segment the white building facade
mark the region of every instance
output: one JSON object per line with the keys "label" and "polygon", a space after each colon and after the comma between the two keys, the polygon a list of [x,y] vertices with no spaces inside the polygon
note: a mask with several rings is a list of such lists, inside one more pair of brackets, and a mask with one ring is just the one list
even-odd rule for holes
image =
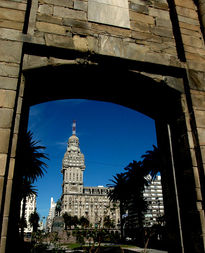
{"label": "white building facade", "polygon": [[[25,214],[25,218],[27,226],[26,227],[24,230],[24,233],[32,233],[33,231],[33,227],[30,225],[29,220],[31,213],[35,213],[34,212],[36,209],[36,195],[34,194],[30,195],[32,196],[28,196],[26,197]],[[21,202],[21,208],[20,217],[22,217],[23,199]]]}
{"label": "white building facade", "polygon": [[145,226],[149,226],[148,227],[158,223],[159,222],[159,218],[163,216],[164,214],[164,210],[163,197],[161,181],[161,176],[159,175],[157,175],[155,180],[152,181],[150,185],[145,187],[144,196],[145,199],[148,203],[148,209],[146,214],[145,215]]}
{"label": "white building facade", "polygon": [[51,197],[50,206],[49,213],[47,217],[46,224],[46,230],[47,232],[51,232],[53,220],[55,216],[55,212],[56,204],[54,201],[53,197]]}
{"label": "white building facade", "polygon": [[85,169],[85,165],[84,156],[81,152],[79,145],[79,139],[76,135],[76,122],[73,123],[72,135],[69,139],[67,149],[63,159],[61,171],[63,175],[62,194],[61,201],[62,199],[62,213],[66,212],[72,216],[76,216],[79,218],[83,216],[87,218],[92,225],[97,225],[102,224],[105,216],[109,216],[113,222],[116,228],[118,226],[120,219],[119,208],[117,203],[114,203],[109,200],[108,195],[109,188],[101,186],[95,187],[84,187],[83,182],[83,174]]}

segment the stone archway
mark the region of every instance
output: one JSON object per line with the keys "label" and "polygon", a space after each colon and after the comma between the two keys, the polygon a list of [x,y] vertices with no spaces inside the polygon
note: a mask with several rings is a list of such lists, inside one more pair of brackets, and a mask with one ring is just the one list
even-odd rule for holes
{"label": "stone archway", "polygon": [[[90,59],[80,58],[69,60],[65,65],[65,60],[61,60],[56,58],[52,58],[52,64],[44,61],[44,66],[38,68],[33,61],[37,59],[30,55],[25,62],[24,68],[24,76],[25,90],[23,106],[23,113],[26,115],[22,119],[21,127],[23,132],[26,128],[28,107],[31,105],[58,99],[73,98],[82,98],[107,101],[123,105],[141,112],[155,119],[157,128],[158,144],[163,154],[163,166],[167,168],[163,173],[163,184],[165,189],[169,189],[165,194],[165,208],[168,218],[169,239],[168,246],[170,252],[186,252],[187,242],[193,240],[187,232],[187,225],[189,220],[194,218],[189,215],[184,215],[192,200],[192,209],[196,198],[190,198],[195,187],[192,177],[193,177],[187,132],[183,92],[184,72],[175,74],[172,68],[167,70],[168,76],[163,75],[164,68],[158,70],[155,74],[143,71],[137,70],[137,66],[130,66],[123,63],[112,64],[116,61],[109,57],[99,61]],[[193,245],[189,244],[194,250],[200,250],[197,245],[197,239],[195,237]],[[200,223],[199,219],[196,217],[195,222]],[[182,189],[181,182],[184,182]],[[194,223],[192,230],[194,230]]]}

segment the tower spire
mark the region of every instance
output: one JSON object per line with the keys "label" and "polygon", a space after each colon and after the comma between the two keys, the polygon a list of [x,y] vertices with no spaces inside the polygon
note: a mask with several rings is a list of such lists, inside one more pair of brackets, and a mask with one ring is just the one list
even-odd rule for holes
{"label": "tower spire", "polygon": [[73,120],[72,129],[72,135],[76,135],[76,120]]}

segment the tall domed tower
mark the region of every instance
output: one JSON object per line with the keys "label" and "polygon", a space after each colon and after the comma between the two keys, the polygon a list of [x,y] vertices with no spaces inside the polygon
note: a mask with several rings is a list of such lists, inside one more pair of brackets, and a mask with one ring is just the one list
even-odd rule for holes
{"label": "tall domed tower", "polygon": [[68,144],[66,152],[63,159],[62,165],[62,169],[61,171],[63,175],[62,194],[62,212],[68,211],[69,207],[69,199],[68,197],[73,194],[75,195],[78,194],[82,194],[83,192],[83,173],[85,169],[84,155],[81,153],[79,145],[79,139],[76,135],[76,123],[77,122],[73,121],[72,131],[72,135],[68,140]]}

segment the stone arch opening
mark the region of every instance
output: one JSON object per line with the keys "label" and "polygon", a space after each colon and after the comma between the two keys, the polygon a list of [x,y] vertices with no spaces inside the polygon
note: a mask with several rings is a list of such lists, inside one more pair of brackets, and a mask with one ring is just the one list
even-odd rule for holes
{"label": "stone arch opening", "polygon": [[[28,114],[29,106],[40,103],[59,99],[80,98],[110,102],[122,105],[140,112],[154,119],[156,124],[158,144],[163,156],[162,163],[166,170],[162,173],[164,188],[168,189],[166,193],[164,204],[168,219],[167,223],[169,239],[168,244],[169,252],[183,252],[187,242],[191,240],[189,231],[191,213],[185,215],[187,207],[191,204],[194,210],[196,209],[196,202],[193,193],[194,184],[193,179],[192,165],[189,148],[186,123],[184,111],[186,107],[183,103],[183,92],[184,90],[183,75],[182,71],[176,72],[177,69],[165,68],[162,65],[158,70],[156,65],[137,64],[133,65],[128,61],[117,61],[109,57],[106,57],[97,61],[90,60],[89,57],[68,60],[70,62],[62,65],[62,61],[53,64],[46,63],[44,67],[39,67],[24,69],[23,74],[23,78],[25,86],[20,126],[18,146],[20,147],[21,143],[21,136],[27,128]],[[195,221],[200,227],[198,216],[191,226],[194,230],[196,228]],[[194,251],[198,247],[196,241],[191,244]],[[11,214],[14,209],[13,202],[11,204]],[[9,224],[12,225],[12,218]]]}
{"label": "stone arch opening", "polygon": [[[183,145],[187,142],[186,137],[182,138],[186,134],[185,120],[183,116],[183,111],[181,103],[181,95],[180,88],[177,89],[170,87],[181,83],[174,78],[169,80],[170,76],[166,77],[162,75],[156,75],[127,68],[120,64],[114,65],[108,61],[101,63],[88,63],[83,60],[73,64],[62,64],[54,66],[52,65],[31,69],[24,71],[25,85],[24,105],[23,108],[24,117],[22,117],[21,128],[23,132],[26,128],[27,116],[29,106],[40,103],[59,99],[74,98],[79,98],[111,102],[122,105],[140,112],[152,118],[156,121],[156,126],[158,138],[158,144],[163,154],[164,159],[163,164],[167,169],[162,175],[165,179],[163,183],[165,188],[170,189],[165,195],[165,209],[169,218],[168,223],[168,227],[170,238],[168,247],[173,251],[181,249],[183,242],[181,226],[180,210],[178,204],[178,197],[175,178],[173,172],[173,165],[176,169],[181,167],[184,162],[181,160],[181,156],[175,159],[179,151],[180,147],[179,142]],[[183,170],[178,169],[174,171],[177,175],[178,180],[183,179]],[[174,151],[174,165],[173,162],[173,154],[170,149],[171,144]],[[169,130],[171,129],[173,137],[171,137],[167,127],[169,124]],[[169,86],[166,80],[170,81]]]}

